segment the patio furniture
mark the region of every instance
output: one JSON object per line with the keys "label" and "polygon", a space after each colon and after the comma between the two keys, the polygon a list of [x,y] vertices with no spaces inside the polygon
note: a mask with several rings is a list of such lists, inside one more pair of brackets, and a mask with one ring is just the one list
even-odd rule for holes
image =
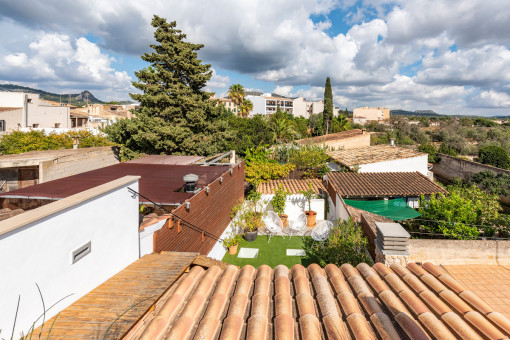
{"label": "patio furniture", "polygon": [[311,236],[314,241],[312,245],[313,246],[316,241],[319,242],[323,242],[327,240],[331,231],[333,228],[333,223],[327,220],[324,220],[317,224],[317,225],[312,231]]}
{"label": "patio furniture", "polygon": [[269,211],[265,213],[263,217],[263,221],[268,232],[268,244],[270,241],[271,237],[277,235],[278,233],[283,231],[283,226],[282,222],[280,218],[276,213],[272,211]]}
{"label": "patio furniture", "polygon": [[302,213],[294,220],[290,220],[289,223],[288,233],[289,237],[295,234],[297,235],[301,232],[306,228],[307,221],[306,214]]}

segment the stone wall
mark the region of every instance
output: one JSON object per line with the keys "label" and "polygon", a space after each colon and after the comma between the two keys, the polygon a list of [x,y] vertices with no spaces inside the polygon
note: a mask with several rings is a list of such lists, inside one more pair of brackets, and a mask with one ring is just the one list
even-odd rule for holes
{"label": "stone wall", "polygon": [[64,156],[51,160],[41,162],[39,168],[39,182],[42,183],[57,179],[74,175],[85,172],[94,170],[119,163],[118,152],[118,147],[99,147],[91,149],[89,152],[81,152]]}
{"label": "stone wall", "polygon": [[[474,174],[485,171],[491,171],[497,175],[502,174],[506,174],[510,175],[510,170],[506,170],[491,166],[450,156],[441,154],[441,161],[433,166],[432,171],[434,175],[443,179],[449,180],[456,177],[461,178],[466,180],[473,176]],[[510,196],[502,196],[500,199],[503,204],[510,205]]]}
{"label": "stone wall", "polygon": [[409,259],[410,262],[431,262],[435,264],[450,264],[448,265],[463,264],[510,265],[510,241],[504,240],[451,240],[429,239],[410,239],[409,244],[409,250],[410,254]]}

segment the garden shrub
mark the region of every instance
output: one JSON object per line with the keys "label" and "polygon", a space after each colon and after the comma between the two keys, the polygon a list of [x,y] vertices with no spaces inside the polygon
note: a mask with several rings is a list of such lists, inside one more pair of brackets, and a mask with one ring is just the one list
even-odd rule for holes
{"label": "garden shrub", "polygon": [[481,163],[491,165],[499,168],[508,169],[510,168],[510,158],[507,152],[502,148],[498,146],[492,145],[488,145],[480,148],[478,156]]}

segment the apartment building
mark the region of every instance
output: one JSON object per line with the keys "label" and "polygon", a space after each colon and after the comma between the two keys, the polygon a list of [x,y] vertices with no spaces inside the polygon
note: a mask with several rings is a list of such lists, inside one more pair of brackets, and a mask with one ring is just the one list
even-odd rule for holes
{"label": "apartment building", "polygon": [[288,98],[271,96],[271,94],[265,94],[262,96],[254,96],[250,95],[245,97],[253,103],[253,110],[249,112],[251,117],[256,114],[271,114],[276,113],[278,105],[282,111],[287,112],[293,114],[294,103],[293,99]]}
{"label": "apartment building", "polygon": [[293,115],[297,117],[301,116],[305,118],[309,118],[311,114],[318,114],[324,112],[324,101],[322,100],[314,102],[312,101],[307,101],[304,97],[299,97],[293,100],[294,104],[294,108]]}
{"label": "apartment building", "polygon": [[234,113],[237,114],[241,111],[240,110],[238,106],[232,99],[228,98],[219,98],[217,99],[221,105],[225,106],[226,109],[229,110]]}
{"label": "apartment building", "polygon": [[53,105],[49,102],[40,99],[39,94],[18,92],[0,92],[0,131],[7,131],[16,130],[22,128],[71,128],[70,113],[70,107],[64,104],[57,106]]}
{"label": "apartment building", "polygon": [[368,122],[375,121],[379,122],[382,121],[388,121],[390,118],[390,108],[374,107],[363,107],[361,108],[355,108],[353,111],[353,122],[359,124],[364,124]]}

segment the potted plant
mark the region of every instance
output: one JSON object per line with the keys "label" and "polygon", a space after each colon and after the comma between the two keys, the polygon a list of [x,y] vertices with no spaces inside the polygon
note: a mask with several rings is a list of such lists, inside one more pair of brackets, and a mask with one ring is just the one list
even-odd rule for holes
{"label": "potted plant", "polygon": [[317,213],[316,212],[311,210],[311,200],[317,197],[314,190],[313,189],[312,182],[309,182],[309,189],[306,191],[300,191],[300,192],[304,197],[308,204],[308,210],[304,212],[307,217],[307,227],[315,227],[316,223],[316,217]]}
{"label": "potted plant", "polygon": [[283,189],[282,184],[280,184],[278,189],[275,192],[274,196],[271,200],[271,204],[273,208],[273,211],[279,215],[282,222],[284,228],[287,227],[287,223],[288,215],[284,214],[287,196],[291,194],[288,191]]}
{"label": "potted plant", "polygon": [[232,208],[231,213],[233,226],[239,230],[244,230],[244,237],[247,241],[251,242],[255,240],[258,234],[258,228],[262,226],[262,214],[257,211],[257,204],[253,201],[247,201],[241,200],[238,204]]}
{"label": "potted plant", "polygon": [[229,233],[227,237],[223,239],[223,246],[228,249],[230,255],[233,255],[237,253],[238,247],[241,237],[241,236],[232,231],[232,232]]}

